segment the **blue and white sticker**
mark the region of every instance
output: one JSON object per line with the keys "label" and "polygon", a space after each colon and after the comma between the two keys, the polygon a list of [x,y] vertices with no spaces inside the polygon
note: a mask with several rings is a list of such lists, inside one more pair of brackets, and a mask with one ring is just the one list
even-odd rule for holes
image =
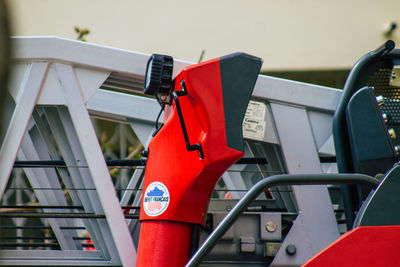
{"label": "blue and white sticker", "polygon": [[152,182],[147,188],[145,192],[143,202],[143,206],[145,213],[149,216],[157,216],[162,214],[168,207],[170,201],[170,197],[169,192],[167,188],[163,183],[159,182]]}

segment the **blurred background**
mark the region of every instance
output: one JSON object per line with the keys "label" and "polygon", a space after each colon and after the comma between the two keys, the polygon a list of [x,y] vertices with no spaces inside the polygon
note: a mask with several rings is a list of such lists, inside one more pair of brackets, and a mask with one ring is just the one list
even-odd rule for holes
{"label": "blurred background", "polygon": [[340,88],[347,76],[348,71],[360,56],[377,47],[387,39],[400,40],[400,33],[396,24],[400,22],[400,1],[394,0],[372,1],[373,0],[301,1],[278,1],[254,0],[250,1],[224,0],[185,1],[181,0],[164,1],[106,0],[13,0],[8,2],[12,21],[13,35],[27,36],[36,35],[51,35],[74,39],[80,38],[89,42],[146,53],[164,53],[179,59],[196,62],[217,57],[236,51],[242,51],[253,54],[264,59],[262,72],[269,75]]}

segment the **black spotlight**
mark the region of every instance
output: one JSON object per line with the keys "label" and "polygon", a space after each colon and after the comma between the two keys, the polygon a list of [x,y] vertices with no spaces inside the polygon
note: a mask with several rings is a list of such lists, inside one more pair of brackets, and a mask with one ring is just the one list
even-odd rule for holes
{"label": "black spotlight", "polygon": [[172,78],[173,70],[173,58],[170,56],[158,54],[153,54],[147,62],[147,66],[145,80],[144,93],[146,94],[155,96],[161,105],[171,103],[171,93],[173,89],[173,82]]}

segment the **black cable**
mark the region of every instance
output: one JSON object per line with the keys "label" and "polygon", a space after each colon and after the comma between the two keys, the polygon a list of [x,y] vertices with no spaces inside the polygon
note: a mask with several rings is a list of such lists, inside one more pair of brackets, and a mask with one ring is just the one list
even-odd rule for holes
{"label": "black cable", "polygon": [[[60,218],[70,218],[91,219],[104,219],[106,218],[105,214],[83,213],[37,213],[17,212],[8,212],[4,213],[0,213],[0,219],[1,217],[8,218],[55,218],[53,219]],[[128,219],[138,219],[140,215],[132,214],[124,214],[125,218]]]}
{"label": "black cable", "polygon": [[[76,166],[72,166],[66,165],[65,161],[63,160],[39,160],[35,161],[15,161],[14,166],[14,168],[23,168],[27,167],[31,168],[38,167],[76,167]],[[128,167],[137,166],[145,166],[146,164],[146,160],[138,159],[140,160],[128,160],[123,159],[119,160],[106,160],[106,163],[108,167],[122,166],[130,166]],[[79,167],[89,167],[87,166],[77,166]]]}
{"label": "black cable", "polygon": [[155,130],[152,136],[154,137],[160,130],[163,126],[165,124],[161,123],[160,127],[158,124],[159,124],[159,120],[163,111],[164,111],[165,105],[166,104],[162,104],[161,107],[160,111],[156,119],[155,126]]}

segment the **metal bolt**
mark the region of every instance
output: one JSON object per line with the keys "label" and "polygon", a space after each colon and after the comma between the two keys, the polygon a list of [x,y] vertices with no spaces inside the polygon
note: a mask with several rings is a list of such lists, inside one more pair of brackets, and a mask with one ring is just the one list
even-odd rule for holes
{"label": "metal bolt", "polygon": [[392,139],[396,139],[396,133],[394,129],[392,128],[391,127],[388,131],[389,134]]}
{"label": "metal bolt", "polygon": [[396,145],[395,147],[394,145],[394,149],[396,153],[396,155],[399,155],[400,153],[400,145]]}
{"label": "metal bolt", "polygon": [[388,121],[388,115],[384,113],[383,115],[382,113],[382,117],[385,123],[389,122]]}
{"label": "metal bolt", "polygon": [[292,244],[288,244],[290,245],[287,245],[285,250],[288,255],[292,255],[296,254],[296,246]]}
{"label": "metal bolt", "polygon": [[268,221],[265,226],[265,229],[269,232],[271,233],[276,231],[277,229],[277,225],[276,223],[272,221]]}
{"label": "metal bolt", "polygon": [[380,95],[376,97],[377,104],[380,106],[384,104],[385,101],[383,96],[381,95]]}

